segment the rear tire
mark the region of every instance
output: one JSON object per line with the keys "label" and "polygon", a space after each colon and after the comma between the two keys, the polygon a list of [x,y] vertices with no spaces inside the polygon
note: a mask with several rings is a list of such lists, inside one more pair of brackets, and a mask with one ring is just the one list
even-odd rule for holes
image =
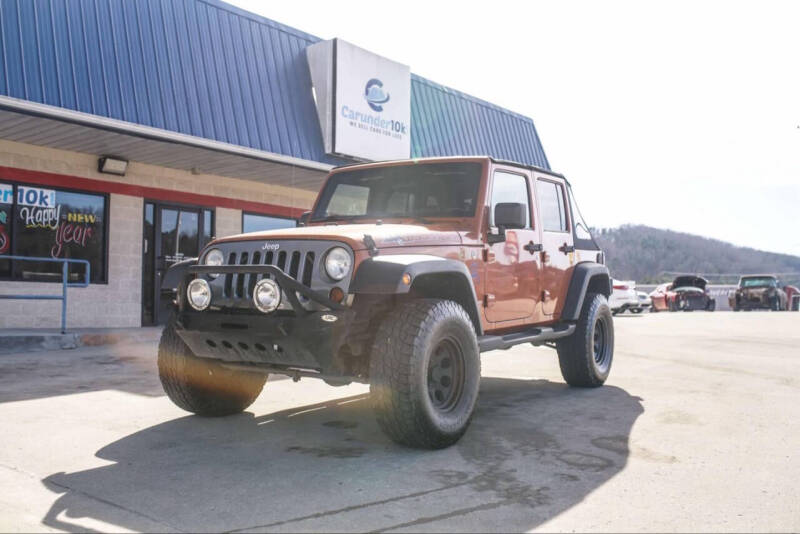
{"label": "rear tire", "polygon": [[158,364],[159,376],[164,390],[172,402],[184,410],[203,416],[224,416],[242,412],[253,403],[260,393],[267,378],[266,374],[232,370],[224,367],[216,361],[196,357],[175,331],[175,326],[171,323],[164,328],[158,350]]}
{"label": "rear tire", "polygon": [[372,349],[370,365],[370,383],[371,403],[379,425],[389,438],[399,444],[418,448],[437,449],[447,447],[457,442],[466,431],[472,416],[479,392],[480,372],[480,355],[474,327],[466,311],[455,302],[436,299],[420,299],[402,303],[380,324]]}
{"label": "rear tire", "polygon": [[558,340],[556,345],[562,376],[571,387],[597,387],[602,385],[608,377],[613,359],[614,341],[613,321],[606,298],[602,294],[588,293],[585,298],[575,332],[571,336]]}

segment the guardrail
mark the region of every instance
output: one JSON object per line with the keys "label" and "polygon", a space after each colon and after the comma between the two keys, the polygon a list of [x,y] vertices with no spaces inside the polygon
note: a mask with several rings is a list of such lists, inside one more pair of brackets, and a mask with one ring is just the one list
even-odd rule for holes
{"label": "guardrail", "polygon": [[[21,300],[61,300],[62,304],[61,308],[61,334],[66,333],[66,321],[68,288],[83,288],[88,287],[90,280],[90,264],[88,260],[74,259],[50,258],[0,255],[0,260],[23,261],[28,261],[58,263],[62,263],[62,291],[61,295],[10,295],[0,294],[0,299]],[[82,264],[85,266],[85,276],[82,282],[71,283],[68,281],[69,263]]]}

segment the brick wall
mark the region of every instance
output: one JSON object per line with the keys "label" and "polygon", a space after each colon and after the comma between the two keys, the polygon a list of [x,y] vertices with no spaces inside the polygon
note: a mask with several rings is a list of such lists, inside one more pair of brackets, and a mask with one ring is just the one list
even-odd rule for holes
{"label": "brick wall", "polygon": [[[86,288],[69,288],[68,295],[67,327],[116,327],[141,326],[141,274],[142,260],[141,251],[143,198],[112,194],[110,198],[109,223],[108,284],[93,284]],[[59,328],[61,303],[57,301],[0,300],[0,328]],[[60,294],[61,284],[20,282],[0,282],[0,292],[7,294]]]}
{"label": "brick wall", "polygon": [[216,230],[215,237],[224,237],[241,233],[242,231],[242,211],[240,210],[224,208],[216,208],[215,218],[216,216]]}

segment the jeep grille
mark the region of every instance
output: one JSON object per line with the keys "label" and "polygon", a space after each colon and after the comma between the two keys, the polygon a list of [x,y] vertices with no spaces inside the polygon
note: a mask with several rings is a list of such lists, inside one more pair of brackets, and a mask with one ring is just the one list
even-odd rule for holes
{"label": "jeep grille", "polygon": [[[277,267],[293,278],[310,288],[315,264],[315,251],[302,251],[298,250],[290,251],[283,250],[279,251],[256,251],[230,252],[227,259],[226,265],[272,265]],[[272,277],[271,275],[255,274],[225,274],[223,297],[251,299],[256,282],[265,276]]]}
{"label": "jeep grille", "polygon": [[[341,246],[350,251],[349,247],[341,242],[308,240],[278,240],[270,240],[226,242],[215,245],[223,254],[226,265],[274,265],[299,282],[326,297],[335,285],[347,292],[349,287],[349,279],[336,283],[325,274],[322,264],[325,253],[332,247]],[[253,309],[252,296],[255,285],[263,276],[272,277],[270,274],[225,274],[209,281],[212,291],[212,306]],[[265,242],[278,245],[277,250],[264,248]],[[315,308],[314,302],[308,302],[308,307]]]}

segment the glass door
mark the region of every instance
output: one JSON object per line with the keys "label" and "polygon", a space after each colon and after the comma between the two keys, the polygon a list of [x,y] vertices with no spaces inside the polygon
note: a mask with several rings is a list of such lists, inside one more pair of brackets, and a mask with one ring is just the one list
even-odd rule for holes
{"label": "glass door", "polygon": [[161,289],[161,283],[169,267],[184,259],[197,257],[201,249],[211,238],[212,214],[211,210],[191,207],[170,206],[146,203],[144,218],[143,265],[143,324],[164,324],[168,320],[175,295],[174,289]]}

